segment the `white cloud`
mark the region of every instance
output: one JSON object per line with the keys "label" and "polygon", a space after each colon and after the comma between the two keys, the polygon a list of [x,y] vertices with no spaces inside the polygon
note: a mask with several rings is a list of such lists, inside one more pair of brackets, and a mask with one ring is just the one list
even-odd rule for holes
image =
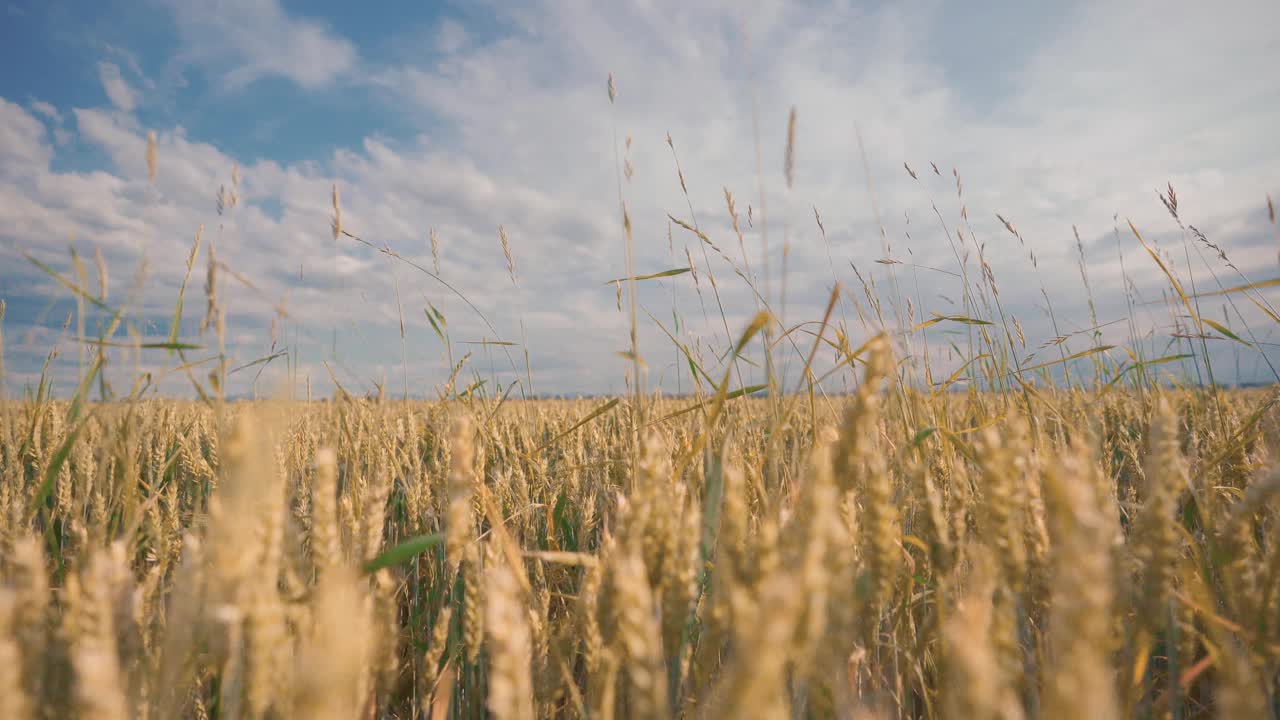
{"label": "white cloud", "polygon": [[[237,333],[232,355],[243,362],[265,353],[272,307],[286,297],[290,316],[299,320],[304,356],[324,357],[331,329],[340,331],[353,379],[366,379],[397,313],[389,291],[393,272],[398,275],[410,326],[424,361],[414,364],[425,389],[443,366],[422,311],[430,301],[447,313],[457,341],[517,335],[513,305],[538,306],[555,330],[585,316],[574,306],[602,293],[596,286],[598,257],[567,239],[585,231],[573,213],[547,194],[526,188],[502,197],[499,183],[451,153],[416,143],[395,149],[371,139],[359,151],[338,153],[331,161],[333,175],[308,163],[284,167],[266,160],[242,168],[241,205],[223,218],[214,213],[214,194],[220,184],[229,184],[233,159],[211,146],[188,140],[179,127],[158,133],[159,179],[154,187],[147,182],[144,132],[115,112],[81,109],[74,112],[80,141],[97,147],[113,161],[109,172],[77,173],[51,170],[52,153],[39,122],[17,106],[6,104],[0,112],[0,150],[12,149],[11,176],[0,180],[0,257],[9,272],[0,272],[0,284],[12,288],[24,263],[17,251],[24,249],[56,267],[65,267],[67,240],[74,238],[83,255],[91,245],[103,248],[117,282],[126,282],[145,259],[149,272],[144,291],[132,308],[132,316],[166,322],[196,226],[205,225],[204,244],[216,243],[218,256],[255,285],[252,291],[224,275],[222,295]],[[431,266],[426,230],[431,223],[440,231],[446,275],[494,324],[492,331],[444,287],[348,239],[336,244],[329,235],[329,188],[335,180],[343,189],[344,222],[352,231],[393,247],[422,266]],[[493,206],[502,206],[522,274],[522,287],[513,292],[504,276]],[[567,271],[590,279],[585,286],[562,292],[558,287]],[[540,233],[537,244],[552,253],[544,258],[523,254],[532,230]],[[535,334],[529,344],[550,356],[559,339]],[[63,291],[47,281],[33,292],[56,298]],[[549,373],[569,373],[573,370],[553,361],[546,365]],[[279,218],[268,216],[261,207],[269,203],[280,206]],[[188,301],[187,319],[198,317],[199,303]],[[604,329],[612,324],[607,318],[591,324]],[[198,281],[192,281],[189,295],[197,293]]]}
{"label": "white cloud", "polygon": [[181,64],[194,64],[218,79],[217,84],[227,90],[238,90],[266,77],[283,77],[305,88],[312,89],[326,86],[353,68],[358,59],[356,48],[336,31],[317,21],[293,16],[287,13],[277,0],[229,0],[212,4],[175,1],[170,4],[178,33],[180,48],[176,59]]}
{"label": "white cloud", "polygon": [[[983,40],[922,32],[932,8],[918,5],[863,12],[834,2],[817,9],[773,2],[741,15],[726,6],[565,7],[552,3],[509,11],[516,31],[452,55],[433,66],[399,69],[378,80],[417,101],[421,111],[446,120],[450,140],[490,174],[534,185],[553,184],[561,202],[591,209],[607,219],[614,197],[611,124],[635,140],[629,155],[637,173],[628,192],[643,267],[660,267],[665,250],[665,213],[688,216],[663,139],[668,131],[676,139],[696,214],[717,241],[731,248],[721,184],[758,210],[752,92],[760,98],[761,141],[775,254],[785,221],[793,243],[793,291],[829,274],[810,210],[815,204],[824,214],[838,270],[848,285],[847,259],[869,271],[881,253],[853,130],[859,125],[871,164],[874,192],[895,253],[927,265],[955,264],[929,202],[934,196],[950,228],[962,227],[951,168],[959,171],[973,228],[1003,280],[1002,292],[1021,298],[1023,322],[1035,319],[1040,284],[1023,251],[994,218],[998,211],[1013,220],[1035,252],[1048,290],[1060,306],[1080,294],[1071,225],[1090,241],[1110,231],[1114,213],[1128,214],[1151,233],[1175,229],[1153,192],[1171,179],[1181,190],[1185,215],[1209,232],[1257,206],[1274,181],[1269,172],[1277,158],[1264,129],[1280,119],[1280,84],[1250,71],[1280,54],[1267,28],[1279,21],[1273,8],[1238,6],[1226,13],[1190,4],[1157,14],[1100,3],[1081,4],[1015,67],[1007,95],[950,83],[947,68],[930,62],[932,46],[980,44]],[[798,106],[797,190],[783,192],[781,157],[787,109]],[[620,89],[616,109],[606,105],[602,79],[613,71]],[[1110,249],[1089,259],[1100,274],[1117,262]],[[748,253],[758,272],[761,235],[747,234]],[[824,279],[802,299],[820,312]],[[754,56],[748,61],[735,30],[747,27]],[[1009,60],[996,53],[986,73],[1001,74]],[[904,159],[922,174],[922,185],[910,180],[901,166]],[[933,177],[928,161],[939,163],[945,177]]]}
{"label": "white cloud", "polygon": [[43,124],[24,110],[21,106],[0,98],[0,177],[22,176],[29,168],[47,164],[52,152],[45,144],[45,128]]}
{"label": "white cloud", "polygon": [[438,50],[446,55],[456,53],[466,45],[469,39],[469,34],[461,23],[451,18],[445,18],[440,23],[435,35],[435,45]]}
{"label": "white cloud", "polygon": [[112,104],[118,109],[125,112],[132,112],[136,106],[136,95],[134,91],[123,77],[119,67],[113,63],[101,62],[98,64],[99,76],[103,88]]}
{"label": "white cloud", "polygon": [[61,124],[62,120],[62,116],[54,106],[47,102],[39,100],[34,100],[30,102],[30,106],[33,111],[47,118],[57,124]]}

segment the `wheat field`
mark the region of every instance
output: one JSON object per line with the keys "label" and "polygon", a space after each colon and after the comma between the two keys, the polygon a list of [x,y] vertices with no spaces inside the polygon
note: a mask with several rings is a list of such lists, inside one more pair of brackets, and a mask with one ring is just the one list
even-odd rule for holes
{"label": "wheat field", "polygon": [[863,349],[865,376],[854,396],[690,401],[639,396],[611,401],[507,401],[479,396],[431,403],[340,398],[318,403],[152,401],[92,405],[46,400],[6,403],[0,416],[0,717],[35,718],[791,717],[961,718],[1266,717],[1273,711],[1280,644],[1280,554],[1276,534],[1280,427],[1274,391],[1036,391],[1031,395],[921,393],[893,382],[891,345],[879,338]]}

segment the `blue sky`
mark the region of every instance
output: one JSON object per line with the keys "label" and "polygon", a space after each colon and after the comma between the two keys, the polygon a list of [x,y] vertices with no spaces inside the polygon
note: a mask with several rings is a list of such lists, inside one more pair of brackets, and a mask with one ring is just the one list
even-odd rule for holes
{"label": "blue sky", "polygon": [[[446,354],[423,314],[428,304],[442,309],[457,342],[527,338],[536,392],[591,393],[623,389],[628,322],[604,281],[624,274],[615,152],[635,171],[621,186],[635,230],[638,273],[688,265],[685,248],[701,274],[645,284],[641,307],[667,323],[676,305],[682,339],[712,356],[756,311],[752,295],[725,260],[702,253],[695,238],[666,221],[691,216],[741,266],[723,195],[731,189],[742,213],[768,206],[766,221],[747,228],[741,248],[760,274],[767,225],[775,268],[789,243],[786,308],[789,321],[819,318],[833,280],[857,287],[850,263],[888,287],[875,206],[896,259],[956,271],[946,234],[960,226],[963,206],[1032,351],[1055,334],[1043,297],[1052,301],[1060,332],[1090,324],[1072,227],[1080,229],[1100,321],[1126,316],[1119,255],[1143,297],[1158,298],[1162,279],[1131,235],[1114,233],[1131,218],[1184,275],[1212,285],[1211,268],[1236,285],[1235,271],[1183,254],[1182,233],[1155,195],[1170,182],[1178,192],[1181,216],[1227,250],[1235,266],[1252,281],[1276,276],[1277,231],[1265,215],[1266,195],[1280,196],[1274,128],[1280,123],[1279,10],[1275,3],[851,3],[847,2],[379,3],[375,11],[352,3],[257,0],[72,3],[0,0],[0,297],[6,301],[5,358],[10,392],[33,383],[50,348],[62,349],[52,371],[64,392],[75,385],[77,347],[62,327],[74,302],[21,256],[24,251],[70,274],[72,246],[84,259],[102,251],[113,302],[127,303],[138,333],[164,335],[197,228],[205,228],[184,312],[183,334],[199,343],[208,247],[254,286],[222,277],[232,365],[290,348],[318,393],[328,390],[327,359],[351,388],[404,387],[399,315],[405,315],[409,391],[426,395],[448,375]],[[493,329],[439,283],[354,242],[330,237],[331,188],[337,184],[348,230],[431,269],[430,231],[440,239],[440,273],[484,313]],[[944,273],[901,271],[917,311],[955,312],[956,281]],[[683,387],[663,332],[642,314],[641,343],[653,385]],[[1264,380],[1273,346],[1245,347],[1215,345],[1231,380]],[[505,357],[464,345],[476,371],[508,383],[514,376]],[[781,167],[788,111],[798,116],[795,187],[788,190]],[[1156,350],[1168,339],[1167,314],[1141,307],[1137,322]],[[170,357],[121,353],[113,372],[162,371]],[[1248,306],[1231,326],[1250,325],[1269,344],[1273,323]],[[215,200],[239,166],[239,204],[220,215]],[[158,137],[158,176],[149,183],[144,152],[148,130]],[[669,132],[679,153],[690,195],[682,195],[666,139]],[[499,224],[507,230],[517,269],[513,283],[498,238]],[[722,322],[706,283],[715,272],[727,316]],[[287,375],[277,361],[259,379],[264,392]],[[1005,232],[995,213],[1014,221],[1027,246]],[[936,342],[931,349],[940,366],[957,360]],[[858,151],[855,126],[866,145],[870,187]],[[162,389],[189,393],[183,377],[170,377]],[[823,216],[829,248],[812,221],[815,206]],[[609,72],[617,78],[617,104],[604,91]],[[1105,339],[1123,342],[1128,329],[1119,323]],[[248,389],[249,372],[233,377],[235,392]]]}

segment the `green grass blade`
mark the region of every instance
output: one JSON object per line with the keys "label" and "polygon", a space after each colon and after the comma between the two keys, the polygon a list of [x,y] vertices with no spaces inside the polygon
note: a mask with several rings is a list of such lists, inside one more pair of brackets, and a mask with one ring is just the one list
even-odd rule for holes
{"label": "green grass blade", "polygon": [[676,268],[649,274],[612,279],[602,284],[605,286],[616,283],[632,281],[638,281],[668,277],[675,276],[690,272],[692,268],[686,267],[681,268]]}
{"label": "green grass blade", "polygon": [[417,536],[390,548],[364,564],[363,569],[366,573],[373,573],[379,570],[403,564],[413,559],[420,554],[444,542],[444,535],[440,533],[427,535]]}

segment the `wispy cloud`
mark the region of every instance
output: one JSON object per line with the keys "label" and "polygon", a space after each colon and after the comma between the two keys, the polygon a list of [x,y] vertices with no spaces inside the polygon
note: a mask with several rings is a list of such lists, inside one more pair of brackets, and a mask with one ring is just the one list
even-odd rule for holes
{"label": "wispy cloud", "polygon": [[30,104],[32,110],[41,115],[59,124],[62,122],[62,115],[54,106],[47,102],[37,100],[33,100]]}
{"label": "wispy cloud", "polygon": [[226,90],[239,90],[263,78],[281,77],[308,89],[325,87],[353,68],[359,58],[355,46],[321,21],[288,14],[277,0],[227,0],[217,3],[170,2],[170,7],[178,35],[177,63],[193,66],[213,78],[213,84]]}
{"label": "wispy cloud", "polygon": [[136,96],[134,91],[122,76],[120,69],[117,65],[101,61],[98,65],[99,77],[104,90],[112,104],[118,109],[125,112],[132,112],[136,106]]}

